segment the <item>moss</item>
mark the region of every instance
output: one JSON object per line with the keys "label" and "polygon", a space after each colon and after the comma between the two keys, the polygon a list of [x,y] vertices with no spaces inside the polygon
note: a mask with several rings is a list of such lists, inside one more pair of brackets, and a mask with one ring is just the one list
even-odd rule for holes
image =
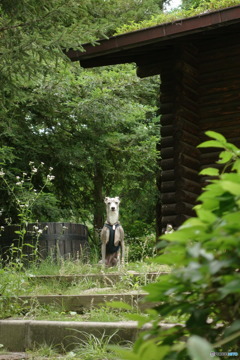
{"label": "moss", "polygon": [[162,13],[155,16],[152,16],[150,20],[145,20],[141,22],[137,23],[132,22],[124,25],[116,29],[115,35],[119,35],[125,33],[143,29],[149,27],[171,22],[182,19],[202,14],[206,12],[210,12],[229,7],[233,6],[240,5],[239,0],[202,0],[201,5],[196,8],[192,8],[187,10],[182,8],[182,9],[175,10],[167,13]]}

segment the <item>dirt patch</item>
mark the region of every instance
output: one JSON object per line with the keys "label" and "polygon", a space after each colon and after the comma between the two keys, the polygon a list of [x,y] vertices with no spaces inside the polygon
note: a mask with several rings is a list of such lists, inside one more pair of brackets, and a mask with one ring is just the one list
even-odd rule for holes
{"label": "dirt patch", "polygon": [[25,353],[9,353],[7,354],[0,354],[0,360],[22,360],[29,359],[28,355]]}

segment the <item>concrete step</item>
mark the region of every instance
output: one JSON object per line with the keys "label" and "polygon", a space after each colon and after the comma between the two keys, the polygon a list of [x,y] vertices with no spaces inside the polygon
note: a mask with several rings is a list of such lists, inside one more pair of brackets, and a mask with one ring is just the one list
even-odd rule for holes
{"label": "concrete step", "polygon": [[136,281],[138,279],[143,279],[148,282],[156,280],[160,276],[166,275],[170,273],[166,272],[154,272],[142,273],[131,271],[124,273],[109,273],[87,274],[64,275],[29,275],[29,279],[33,281],[40,280],[54,280],[66,282],[74,282],[83,280],[88,279],[96,282],[96,281],[112,285],[119,281],[123,280],[124,278],[129,277]]}
{"label": "concrete step", "polygon": [[143,300],[147,293],[140,293],[133,292],[129,293],[107,294],[94,294],[72,295],[48,295],[26,296],[21,296],[12,298],[12,302],[16,302],[20,303],[22,307],[29,306],[36,301],[41,305],[46,305],[53,304],[58,306],[62,308],[66,311],[75,311],[79,313],[83,313],[85,309],[102,306],[104,303],[114,301],[122,301],[136,308],[137,307],[141,310],[154,306],[154,303],[150,304],[143,301]]}
{"label": "concrete step", "polygon": [[[25,320],[0,320],[0,342],[8,351],[19,352],[23,352],[27,349],[32,349],[36,346],[43,344],[59,347],[59,350],[63,351],[63,348],[69,351],[77,346],[81,340],[87,340],[86,334],[92,334],[98,338],[106,336],[112,335],[111,343],[118,343],[122,341],[135,341],[137,334],[140,331],[135,321],[119,322],[97,322],[47,321]],[[175,325],[173,324],[159,324],[164,328],[169,328]]]}

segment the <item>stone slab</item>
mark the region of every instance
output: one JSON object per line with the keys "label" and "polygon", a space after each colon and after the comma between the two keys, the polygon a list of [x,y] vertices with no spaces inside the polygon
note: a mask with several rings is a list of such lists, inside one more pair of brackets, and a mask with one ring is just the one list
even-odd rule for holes
{"label": "stone slab", "polygon": [[[31,350],[43,344],[56,347],[61,351],[64,349],[68,351],[72,350],[80,344],[82,340],[86,342],[87,338],[86,334],[90,334],[100,338],[104,336],[111,336],[111,340],[110,343],[115,344],[114,343],[118,344],[123,341],[134,342],[140,330],[136,321],[104,322],[98,322],[48,321],[24,320],[0,320],[0,344],[3,344],[5,350],[16,352],[23,352],[27,350]],[[163,324],[159,324],[162,328],[167,329],[172,327],[176,324]],[[150,328],[151,324],[147,324],[143,327]]]}
{"label": "stone slab", "polygon": [[149,307],[151,307],[154,305],[143,301],[144,297],[148,294],[144,293],[121,293],[119,294],[94,294],[72,295],[49,295],[27,296],[20,296],[17,298],[12,298],[13,302],[18,302],[22,305],[30,306],[35,301],[41,305],[45,305],[54,304],[62,308],[66,311],[75,311],[81,314],[86,309],[94,307],[99,307],[103,305],[107,302],[116,301],[122,301],[134,307],[138,307],[141,311]]}
{"label": "stone slab", "polygon": [[69,351],[78,345],[83,340],[87,341],[86,333],[90,333],[99,338],[106,336],[113,335],[110,343],[118,343],[121,341],[134,341],[138,331],[137,322],[133,321],[129,322],[72,322],[68,321],[64,322],[60,321],[46,321],[24,320],[0,320],[0,343],[4,345],[5,350],[17,352],[23,352],[36,346],[43,344],[55,346],[62,350],[64,348]]}

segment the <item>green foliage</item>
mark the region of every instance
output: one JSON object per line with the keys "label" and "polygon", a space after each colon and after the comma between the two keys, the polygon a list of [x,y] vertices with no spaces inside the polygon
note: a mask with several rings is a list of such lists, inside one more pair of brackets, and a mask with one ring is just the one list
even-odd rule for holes
{"label": "green foliage", "polygon": [[[73,221],[93,225],[98,228],[102,227],[104,214],[103,199],[105,195],[116,194],[124,198],[122,211],[123,221],[138,221],[142,218],[145,223],[153,223],[155,195],[152,191],[154,184],[156,157],[155,145],[159,138],[158,121],[156,117],[156,103],[158,95],[158,79],[139,80],[132,65],[109,67],[87,71],[80,68],[78,64],[71,64],[61,50],[70,47],[81,50],[81,43],[114,33],[116,27],[128,21],[140,21],[160,11],[162,4],[162,0],[150,0],[142,2],[136,0],[106,1],[86,0],[82,1],[68,0],[47,1],[25,0],[20,3],[16,1],[2,1],[0,9],[1,13],[0,36],[0,55],[1,59],[0,76],[2,85],[0,115],[0,124],[2,153],[6,161],[6,170],[12,181],[20,173],[28,173],[29,162],[33,161],[37,164],[44,162],[48,168],[54,167],[55,180],[53,186],[37,200],[31,211],[41,221]],[[2,187],[0,203],[3,213],[0,222],[4,225],[4,218],[11,218],[17,223],[17,215],[12,198]],[[34,187],[39,192],[43,185],[43,178],[40,174],[34,181]],[[143,205],[133,209],[131,200],[138,198],[140,204],[149,204],[148,210],[143,210]],[[13,154],[7,160],[7,152]],[[142,155],[140,164],[139,153]]]}
{"label": "green foliage", "polygon": [[123,33],[134,31],[142,29],[149,27],[171,22],[193,16],[199,15],[205,12],[209,12],[228,7],[239,5],[239,0],[186,0],[183,4],[182,8],[166,13],[154,14],[150,19],[144,20],[140,22],[135,22],[133,21],[129,24],[125,24],[116,29],[115,35],[119,35]]}
{"label": "green foliage", "polygon": [[[239,351],[240,323],[239,301],[240,283],[239,269],[240,247],[239,243],[240,233],[239,227],[240,211],[240,151],[235,145],[228,143],[222,135],[211,131],[206,134],[213,139],[200,145],[200,147],[215,146],[221,150],[219,162],[225,167],[216,179],[216,173],[208,172],[215,176],[206,187],[199,198],[200,204],[196,206],[197,217],[189,219],[175,232],[162,236],[159,246],[164,249],[164,253],[156,259],[157,263],[174,265],[175,270],[154,284],[147,285],[145,289],[149,294],[146,299],[153,302],[159,302],[152,324],[152,328],[142,333],[134,346],[134,352],[124,358],[138,360],[147,358],[158,359],[196,359],[206,360],[214,347],[215,351]],[[175,316],[179,315],[188,318],[183,326],[175,326],[167,331],[158,326],[160,321],[170,315]],[[181,342],[185,336],[188,342]]]}
{"label": "green foliage", "polygon": [[[156,238],[155,234],[149,234],[150,230],[146,226],[143,230],[142,234],[146,234],[142,236],[131,236],[133,237],[126,236],[126,244],[128,247],[128,261],[130,262],[145,261],[145,260],[153,257],[156,253],[155,249],[156,245]],[[144,227],[145,223],[139,222],[140,227]],[[136,233],[140,230],[138,225]],[[138,224],[134,223],[133,226]]]}

